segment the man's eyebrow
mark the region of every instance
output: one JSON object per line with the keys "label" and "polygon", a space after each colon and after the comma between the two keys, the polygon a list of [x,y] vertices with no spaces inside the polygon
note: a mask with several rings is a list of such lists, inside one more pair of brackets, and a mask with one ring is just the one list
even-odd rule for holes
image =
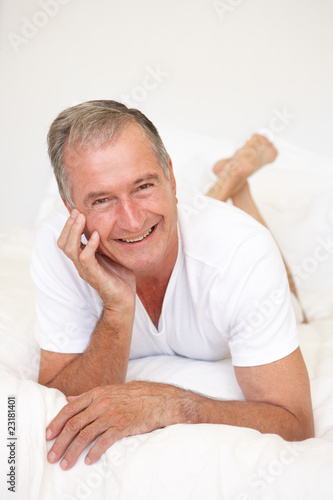
{"label": "man's eyebrow", "polygon": [[110,193],[107,191],[94,191],[87,194],[88,195],[84,198],[84,202],[85,204],[87,203],[91,200],[95,198],[98,198],[107,196]]}
{"label": "man's eyebrow", "polygon": [[[106,196],[110,195],[110,191],[93,191],[89,193],[88,193],[86,197],[84,199],[84,203],[86,204],[93,199],[98,198],[106,197]],[[156,174],[148,174],[146,175],[141,177],[137,179],[133,182],[133,185],[136,185],[145,182],[153,180],[159,180],[159,176]]]}
{"label": "man's eyebrow", "polygon": [[148,174],[138,179],[133,183],[134,185],[151,180],[159,180],[159,176],[156,174]]}

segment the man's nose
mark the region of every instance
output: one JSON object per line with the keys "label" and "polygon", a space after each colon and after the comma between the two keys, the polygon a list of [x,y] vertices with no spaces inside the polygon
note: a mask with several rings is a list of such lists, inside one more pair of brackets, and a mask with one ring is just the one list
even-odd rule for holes
{"label": "man's nose", "polygon": [[142,227],[144,223],[145,217],[144,212],[132,198],[127,198],[120,200],[118,208],[118,215],[117,222],[118,226],[125,230],[133,232],[139,231]]}

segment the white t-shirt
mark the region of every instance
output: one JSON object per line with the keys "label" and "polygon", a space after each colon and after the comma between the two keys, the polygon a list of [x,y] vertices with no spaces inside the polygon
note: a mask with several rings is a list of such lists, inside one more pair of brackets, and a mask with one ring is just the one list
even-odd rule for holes
{"label": "white t-shirt", "polygon": [[[220,360],[231,356],[235,366],[253,366],[273,362],[293,352],[298,346],[296,323],[290,300],[289,286],[281,256],[269,231],[245,213],[232,206],[192,192],[182,194],[178,208],[178,224],[179,246],[177,260],[168,284],[158,328],[154,326],[137,295],[130,358],[136,358],[161,354],[176,355],[203,360]],[[65,353],[79,353],[86,350],[96,323],[102,312],[103,304],[97,292],[79,276],[73,264],[57,246],[57,241],[66,219],[66,215],[55,214],[39,229],[33,252],[31,270],[35,285],[37,314],[36,337],[42,349]]]}

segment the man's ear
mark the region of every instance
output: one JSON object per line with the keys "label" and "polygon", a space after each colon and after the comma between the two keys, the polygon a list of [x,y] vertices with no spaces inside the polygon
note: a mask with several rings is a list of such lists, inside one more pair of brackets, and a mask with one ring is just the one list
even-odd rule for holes
{"label": "man's ear", "polygon": [[[169,172],[170,182],[175,196],[176,198],[176,182],[173,170],[172,160],[171,159],[169,155],[168,158],[169,168]],[[177,198],[176,199],[178,202]]]}
{"label": "man's ear", "polygon": [[63,202],[69,213],[70,215],[71,213],[73,209],[74,208],[71,208],[67,201],[61,196],[61,198]]}

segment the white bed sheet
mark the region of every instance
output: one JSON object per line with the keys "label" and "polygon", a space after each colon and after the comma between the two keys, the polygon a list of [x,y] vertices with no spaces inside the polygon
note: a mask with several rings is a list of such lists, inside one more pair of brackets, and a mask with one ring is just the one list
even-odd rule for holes
{"label": "white bed sheet", "polygon": [[[46,453],[50,445],[45,442],[45,427],[65,403],[65,396],[58,391],[40,386],[36,383],[38,370],[39,351],[33,336],[35,318],[32,286],[29,273],[29,262],[33,233],[4,226],[0,227],[0,399],[0,499],[16,498],[20,500],[93,499],[149,500],[168,499],[250,500],[254,499],[331,500],[333,487],[333,257],[327,245],[327,257],[310,271],[310,264],[303,269],[306,258],[313,257],[319,239],[332,237],[333,215],[332,206],[332,175],[328,167],[324,165],[319,176],[313,164],[304,163],[301,153],[288,156],[282,144],[283,153],[290,163],[270,167],[253,177],[252,186],[264,214],[292,266],[299,266],[309,275],[299,281],[299,291],[311,323],[299,326],[301,345],[310,375],[315,419],[316,438],[298,443],[288,443],[276,435],[262,435],[255,430],[221,425],[176,425],[147,434],[122,439],[110,448],[98,463],[90,467],[83,463],[84,455],[72,470],[63,473],[59,466],[47,464]],[[169,382],[213,396],[226,399],[243,398],[236,382],[230,360],[210,363],[176,357],[158,356],[129,362],[128,378]],[[190,183],[199,190],[213,180],[209,174],[204,180],[207,165],[216,160],[220,141],[196,138],[178,135],[174,141],[175,157],[183,166],[181,183]],[[6,476],[8,469],[7,426],[7,396],[15,396],[17,406],[16,495],[9,491]],[[182,158],[184,148],[192,146],[190,157]],[[229,147],[226,143],[220,147],[227,155]],[[296,182],[301,172],[303,185]]]}

